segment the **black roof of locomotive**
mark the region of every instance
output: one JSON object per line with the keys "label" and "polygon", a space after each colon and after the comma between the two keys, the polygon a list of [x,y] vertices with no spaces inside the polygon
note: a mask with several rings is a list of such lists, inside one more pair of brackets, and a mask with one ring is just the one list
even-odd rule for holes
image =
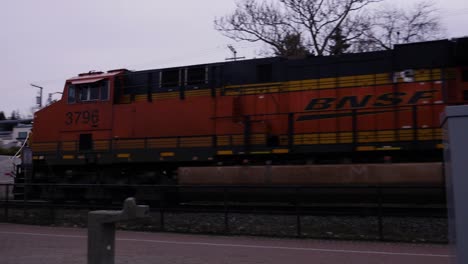
{"label": "black roof of locomotive", "polygon": [[447,67],[457,65],[468,65],[468,37],[449,40],[447,39],[442,40],[396,45],[393,50],[345,54],[334,56],[308,56],[300,59],[296,58],[274,57],[210,63],[139,71],[130,71],[125,74],[131,83],[144,85],[149,75],[176,69],[194,68],[206,66],[218,71],[216,77],[222,80],[222,85],[232,85],[259,82],[256,73],[258,66],[270,64],[273,78],[270,82],[277,82],[289,80],[295,80],[321,78],[340,76],[358,75],[379,73],[401,71],[407,69]]}

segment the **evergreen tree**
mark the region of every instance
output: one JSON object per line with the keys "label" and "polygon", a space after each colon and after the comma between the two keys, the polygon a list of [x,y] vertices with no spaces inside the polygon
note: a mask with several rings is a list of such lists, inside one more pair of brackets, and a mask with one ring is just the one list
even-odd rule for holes
{"label": "evergreen tree", "polygon": [[348,44],[346,39],[340,27],[337,27],[334,33],[331,35],[330,39],[332,43],[330,44],[329,51],[331,55],[340,55],[346,53],[347,51],[351,46],[352,45]]}
{"label": "evergreen tree", "polygon": [[303,45],[300,34],[296,34],[292,33],[294,34],[287,34],[284,38],[280,43],[280,47],[276,52],[275,50],[275,55],[279,56],[290,57],[300,57],[305,56],[310,54],[310,53],[304,45]]}
{"label": "evergreen tree", "polygon": [[12,120],[18,120],[19,118],[19,111],[17,111],[13,110],[9,119]]}

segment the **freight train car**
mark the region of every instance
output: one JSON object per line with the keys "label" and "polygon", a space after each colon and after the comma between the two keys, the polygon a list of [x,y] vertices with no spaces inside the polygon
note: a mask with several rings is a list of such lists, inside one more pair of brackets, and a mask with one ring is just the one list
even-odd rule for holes
{"label": "freight train car", "polygon": [[[424,162],[441,162],[442,136],[439,126],[439,115],[446,105],[468,103],[468,38],[397,45],[393,50],[330,56],[312,56],[301,58],[268,58],[139,71],[117,70],[83,73],[66,81],[61,100],[35,113],[33,130],[30,140],[31,162],[24,162],[24,178],[18,177],[18,181],[40,183],[161,184],[189,183],[193,184],[238,182],[242,166],[267,164],[284,168],[299,168],[313,164],[322,164],[404,162],[419,162],[412,166],[425,166]],[[187,167],[203,167],[208,178],[188,175],[185,169],[180,182],[177,173]],[[226,174],[224,182],[210,178],[219,175],[218,171],[229,164],[240,171]],[[300,183],[305,185],[321,183],[317,175],[302,176]],[[413,175],[420,183],[433,182],[441,176]],[[357,177],[354,183],[334,176],[335,184],[363,184]],[[386,184],[382,170],[374,170],[379,183]],[[288,183],[288,173],[284,171],[283,182]]]}

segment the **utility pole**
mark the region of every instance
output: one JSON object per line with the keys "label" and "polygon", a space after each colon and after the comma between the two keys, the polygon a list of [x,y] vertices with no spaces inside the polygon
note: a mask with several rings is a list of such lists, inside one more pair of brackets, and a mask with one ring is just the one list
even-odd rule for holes
{"label": "utility pole", "polygon": [[33,84],[29,84],[32,86],[40,89],[39,94],[36,98],[36,102],[40,109],[41,107],[42,109],[42,101],[43,87]]}

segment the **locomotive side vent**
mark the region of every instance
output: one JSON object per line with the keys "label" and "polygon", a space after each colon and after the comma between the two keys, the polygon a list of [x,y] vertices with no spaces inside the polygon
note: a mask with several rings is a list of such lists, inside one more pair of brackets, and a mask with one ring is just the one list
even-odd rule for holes
{"label": "locomotive side vent", "polygon": [[261,83],[266,82],[272,82],[273,78],[273,69],[272,64],[260,64],[262,65],[257,65],[257,72],[256,76],[257,82]]}

